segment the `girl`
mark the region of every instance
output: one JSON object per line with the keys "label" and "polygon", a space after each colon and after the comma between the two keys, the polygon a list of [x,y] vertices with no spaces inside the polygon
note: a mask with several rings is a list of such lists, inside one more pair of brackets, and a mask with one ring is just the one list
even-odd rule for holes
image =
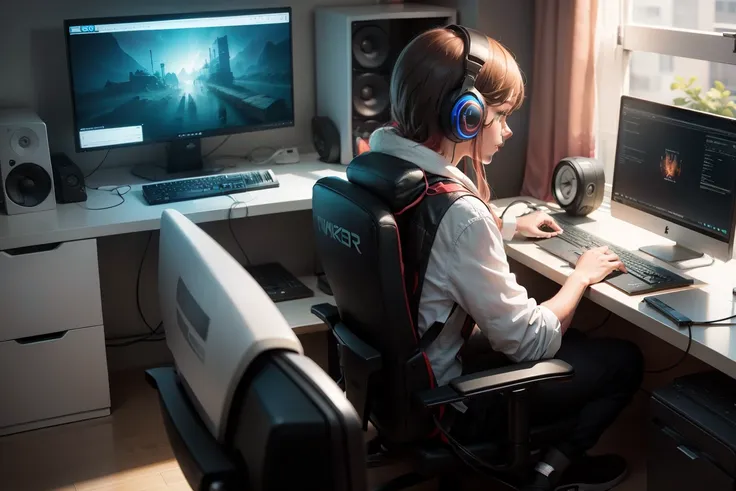
{"label": "girl", "polygon": [[[572,365],[576,374],[570,383],[542,385],[533,393],[534,422],[575,417],[575,429],[547,453],[529,477],[528,490],[548,490],[564,484],[581,484],[583,489],[609,489],[624,479],[627,464],[618,456],[587,456],[587,452],[630,400],[640,385],[643,367],[641,354],[635,345],[619,340],[589,339],[579,333],[565,334],[585,289],[616,270],[626,271],[616,254],[603,248],[589,251],[581,256],[572,274],[554,297],[541,303],[529,297],[510,270],[503,243],[517,234],[529,237],[548,237],[563,232],[551,217],[541,212],[502,221],[489,204],[490,192],[484,168],[512,135],[507,119],[524,101],[524,87],[520,70],[512,55],[497,41],[459,26],[429,30],[409,43],[396,61],[390,85],[393,125],[373,132],[369,143],[371,150],[408,160],[429,173],[457,179],[475,195],[458,199],[449,209],[439,225],[428,265],[419,307],[418,327],[421,335],[436,321],[446,322],[444,330],[426,351],[439,386],[467,371],[469,360],[459,361],[458,353],[463,343],[461,329],[465,316],[470,315],[495,352],[503,353],[512,363],[556,357]],[[481,127],[476,137],[458,142],[443,121],[443,112],[448,110],[447,100],[465,81],[470,35],[474,43],[473,60],[482,52],[482,65],[473,84],[483,101],[476,114],[468,113]],[[504,429],[503,405],[481,401],[456,408],[451,432],[462,442]],[[472,163],[474,181],[456,166],[467,159]],[[450,315],[455,302],[459,307]]]}

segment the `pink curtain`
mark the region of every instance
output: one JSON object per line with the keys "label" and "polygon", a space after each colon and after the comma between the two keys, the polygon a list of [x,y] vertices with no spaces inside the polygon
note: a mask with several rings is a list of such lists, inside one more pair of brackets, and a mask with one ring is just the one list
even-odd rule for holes
{"label": "pink curtain", "polygon": [[598,4],[597,0],[535,0],[535,50],[530,99],[531,105],[527,159],[521,193],[525,196],[551,201],[551,179],[554,168],[561,158],[572,156],[594,157],[595,147],[594,120],[595,112],[595,33]]}

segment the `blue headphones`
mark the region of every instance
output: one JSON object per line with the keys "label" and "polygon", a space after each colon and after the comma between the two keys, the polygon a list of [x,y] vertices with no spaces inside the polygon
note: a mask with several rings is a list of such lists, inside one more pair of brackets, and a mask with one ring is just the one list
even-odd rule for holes
{"label": "blue headphones", "polygon": [[490,47],[487,37],[481,33],[472,29],[457,25],[450,25],[446,27],[458,34],[464,43],[464,74],[459,87],[448,94],[441,106],[440,122],[445,135],[454,142],[458,143],[475,138],[480,131],[485,120],[485,107],[484,98],[475,87],[475,81],[481,69],[490,57]]}

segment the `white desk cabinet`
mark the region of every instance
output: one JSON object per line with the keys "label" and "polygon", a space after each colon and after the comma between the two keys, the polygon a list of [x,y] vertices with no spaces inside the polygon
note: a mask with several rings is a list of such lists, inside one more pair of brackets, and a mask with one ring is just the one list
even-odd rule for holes
{"label": "white desk cabinet", "polygon": [[110,401],[96,244],[95,238],[12,251],[0,251],[0,435],[109,414]]}

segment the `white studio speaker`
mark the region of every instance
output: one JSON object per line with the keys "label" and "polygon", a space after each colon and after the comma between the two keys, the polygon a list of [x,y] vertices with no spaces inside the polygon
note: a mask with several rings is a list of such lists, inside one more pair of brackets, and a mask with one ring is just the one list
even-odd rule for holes
{"label": "white studio speaker", "polygon": [[357,153],[357,141],[361,138],[366,140],[375,129],[386,124],[390,118],[389,83],[394,64],[402,49],[417,35],[429,29],[455,23],[457,18],[457,10],[431,5],[401,3],[342,7],[323,7],[315,9],[315,34],[316,88],[317,95],[316,116],[329,119],[337,129],[340,143],[339,162],[347,165]]}
{"label": "white studio speaker", "polygon": [[9,215],[50,210],[56,207],[55,193],[46,124],[34,112],[24,109],[0,109],[0,183],[2,190],[0,194],[0,210]]}

